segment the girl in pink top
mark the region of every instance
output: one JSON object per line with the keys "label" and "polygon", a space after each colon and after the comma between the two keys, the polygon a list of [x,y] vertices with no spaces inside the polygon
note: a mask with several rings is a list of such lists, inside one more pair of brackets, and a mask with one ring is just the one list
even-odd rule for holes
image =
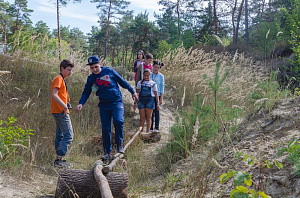
{"label": "girl in pink top", "polygon": [[153,55],[149,53],[145,55],[145,62],[143,63],[143,67],[138,67],[137,74],[137,75],[135,80],[136,86],[138,82],[143,79],[143,71],[146,69],[150,69],[151,73],[152,71],[152,65],[151,63],[153,59]]}

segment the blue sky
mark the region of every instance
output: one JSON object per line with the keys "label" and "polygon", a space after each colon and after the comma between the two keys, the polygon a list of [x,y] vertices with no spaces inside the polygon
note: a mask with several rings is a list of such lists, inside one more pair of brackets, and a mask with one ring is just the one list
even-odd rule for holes
{"label": "blue sky", "polygon": [[[71,0],[66,7],[61,7],[60,18],[60,24],[64,26],[70,26],[70,28],[77,27],[83,32],[86,33],[90,32],[92,26],[98,26],[97,22],[98,18],[97,14],[99,11],[96,7],[97,4],[93,3],[90,3],[90,0],[82,0],[82,2],[73,4]],[[51,30],[57,28],[56,15],[56,6],[55,4],[56,0],[28,0],[28,8],[35,10],[31,15],[31,19],[34,26],[37,21],[41,20],[45,22]],[[149,14],[149,20],[154,21],[155,19],[153,15],[154,11],[155,13],[162,13],[158,10],[163,7],[157,4],[158,0],[129,0],[131,3],[128,8],[130,10],[134,10],[135,15],[139,13],[147,11]],[[8,2],[13,3],[15,0],[8,0]]]}

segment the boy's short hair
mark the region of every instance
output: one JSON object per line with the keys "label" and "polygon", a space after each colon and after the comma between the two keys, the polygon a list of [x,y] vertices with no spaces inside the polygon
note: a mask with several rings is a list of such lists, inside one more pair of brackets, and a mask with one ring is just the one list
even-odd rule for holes
{"label": "boy's short hair", "polygon": [[74,65],[71,61],[65,59],[65,60],[62,61],[60,65],[60,71],[62,67],[65,69],[68,67],[72,67],[73,69]]}
{"label": "boy's short hair", "polygon": [[146,59],[151,59],[149,58],[153,59],[153,55],[151,53],[147,53],[145,56]]}

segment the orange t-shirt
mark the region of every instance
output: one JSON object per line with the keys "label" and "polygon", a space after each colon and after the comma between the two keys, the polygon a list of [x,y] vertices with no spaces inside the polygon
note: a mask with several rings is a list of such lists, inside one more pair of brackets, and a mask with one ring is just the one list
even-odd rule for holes
{"label": "orange t-shirt", "polygon": [[[53,80],[51,86],[51,94],[52,96],[52,92],[53,88],[58,88],[58,95],[61,100],[67,105],[67,102],[69,102],[69,97],[68,92],[67,92],[65,83],[61,75],[59,73]],[[62,106],[60,106],[51,96],[51,113],[62,113],[64,109]],[[69,113],[69,109],[68,108],[67,113]]]}

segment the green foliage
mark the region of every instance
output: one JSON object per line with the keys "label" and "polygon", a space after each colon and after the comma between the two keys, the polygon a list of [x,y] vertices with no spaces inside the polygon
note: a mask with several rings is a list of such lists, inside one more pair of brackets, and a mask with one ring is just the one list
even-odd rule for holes
{"label": "green foliage", "polygon": [[288,144],[287,146],[279,149],[278,157],[279,156],[280,156],[285,152],[287,152],[289,154],[288,158],[294,166],[295,175],[300,175],[300,142],[294,137]]}
{"label": "green foliage", "polygon": [[158,53],[158,57],[156,57],[160,60],[162,60],[163,57],[165,53],[166,53],[171,49],[171,45],[169,44],[164,40],[163,40],[159,42],[158,47],[158,51],[157,49]]}
{"label": "green foliage", "polygon": [[[172,156],[171,162],[173,163],[177,161],[189,154],[192,148],[192,139],[195,132],[194,127],[198,118],[198,132],[197,141],[202,142],[208,141],[216,138],[219,134],[221,123],[214,119],[214,108],[209,105],[205,105],[202,98],[196,95],[196,99],[192,102],[192,106],[189,110],[185,110],[181,111],[181,120],[178,116],[176,119],[176,124],[170,129],[174,139],[169,143],[166,146],[162,151],[161,149],[161,155]],[[234,122],[239,116],[240,109],[225,107],[223,102],[217,102],[219,114],[222,118],[224,122],[229,123]],[[228,130],[230,131],[234,129],[235,125],[228,125]]]}
{"label": "green foliage", "polygon": [[[252,175],[246,172],[242,172],[233,170],[229,170],[228,173],[225,173],[220,176],[220,182],[223,184],[231,178],[233,177],[234,178],[233,183],[235,188],[231,190],[230,197],[233,198],[251,198],[268,198],[271,197],[267,195],[262,191],[255,191],[254,189],[250,189],[250,188],[254,183],[260,190],[260,186],[252,180]],[[253,157],[249,157],[249,155],[245,155],[242,153],[237,151],[235,154],[236,159],[237,158],[243,158],[243,161],[250,165],[256,164],[261,168],[263,167],[272,168],[273,164],[275,164],[278,169],[282,169],[283,168],[282,164],[275,160],[270,161],[268,160],[263,161],[257,160]]]}
{"label": "green foliage", "polygon": [[191,30],[185,30],[183,33],[182,38],[183,46],[187,49],[188,49],[196,44],[196,39],[194,38],[193,31]]}
{"label": "green foliage", "polygon": [[204,79],[206,79],[207,83],[214,94],[214,98],[215,106],[214,104],[215,110],[214,108],[215,117],[217,114],[217,93],[220,89],[220,87],[224,82],[228,76],[229,75],[229,71],[228,70],[226,71],[225,72],[221,78],[219,73],[220,69],[220,65],[221,66],[220,62],[217,62],[216,65],[214,79],[209,79],[207,75],[205,73],[203,76]]}
{"label": "green foliage", "polygon": [[288,38],[289,41],[292,46],[292,49],[295,54],[295,59],[296,60],[292,61],[293,68],[291,68],[294,73],[297,74],[296,79],[299,83],[300,81],[300,73],[299,75],[300,67],[300,17],[300,2],[297,0],[291,0],[288,5],[285,5],[285,6],[281,8],[281,18],[285,32],[287,32],[289,37]]}
{"label": "green foliage", "polygon": [[0,120],[0,159],[1,161],[6,159],[13,153],[15,153],[18,147],[27,147],[28,142],[31,134],[32,136],[34,131],[29,128],[25,130],[17,126],[15,126],[15,123],[17,119],[13,117],[7,119],[10,121],[6,121]]}
{"label": "green foliage", "polygon": [[[85,51],[88,49],[87,38],[82,31],[81,32],[79,28],[74,28],[70,29],[69,26],[60,26],[60,33],[61,39],[69,45],[71,49],[79,51]],[[58,39],[58,36],[57,29],[54,29],[52,32],[53,37]]]}

